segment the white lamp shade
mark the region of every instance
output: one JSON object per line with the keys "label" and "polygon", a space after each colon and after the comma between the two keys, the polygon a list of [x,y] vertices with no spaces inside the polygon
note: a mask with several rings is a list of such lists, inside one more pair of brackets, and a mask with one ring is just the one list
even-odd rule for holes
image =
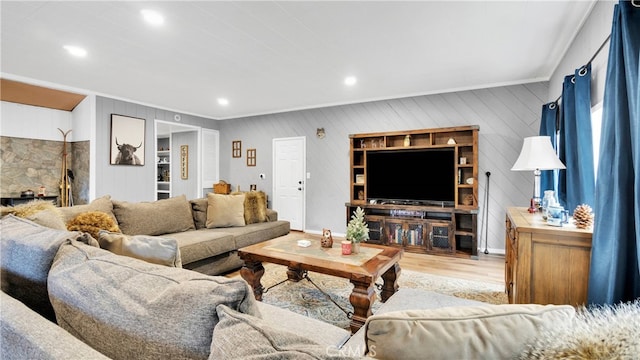
{"label": "white lamp shade", "polygon": [[553,148],[549,136],[534,136],[525,138],[520,155],[511,169],[513,171],[551,170],[552,169],[566,169],[565,165],[560,161]]}

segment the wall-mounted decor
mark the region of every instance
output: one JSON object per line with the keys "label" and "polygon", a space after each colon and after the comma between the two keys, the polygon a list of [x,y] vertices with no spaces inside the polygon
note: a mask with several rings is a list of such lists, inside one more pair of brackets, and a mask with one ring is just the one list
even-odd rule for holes
{"label": "wall-mounted decor", "polygon": [[145,119],[137,118],[114,114],[111,114],[111,120],[110,165],[134,165],[143,166],[145,161]]}
{"label": "wall-mounted decor", "polygon": [[323,139],[325,136],[326,135],[325,130],[324,128],[317,128],[316,133],[316,135],[319,139]]}
{"label": "wall-mounted decor", "polygon": [[180,150],[180,163],[181,179],[188,179],[188,145],[181,145]]}
{"label": "wall-mounted decor", "polygon": [[247,149],[247,166],[256,166],[256,149]]}
{"label": "wall-mounted decor", "polygon": [[242,153],[241,152],[241,141],[239,140],[235,140],[237,141],[232,141],[232,157],[235,158],[240,158]]}

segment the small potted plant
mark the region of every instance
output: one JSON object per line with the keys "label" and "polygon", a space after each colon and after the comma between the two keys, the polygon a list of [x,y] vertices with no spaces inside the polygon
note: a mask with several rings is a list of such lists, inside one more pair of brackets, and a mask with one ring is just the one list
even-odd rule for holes
{"label": "small potted plant", "polygon": [[360,242],[363,241],[369,240],[369,231],[368,226],[364,219],[365,215],[364,211],[359,207],[357,207],[352,216],[347,226],[346,237],[352,244],[352,252],[355,253],[359,252]]}

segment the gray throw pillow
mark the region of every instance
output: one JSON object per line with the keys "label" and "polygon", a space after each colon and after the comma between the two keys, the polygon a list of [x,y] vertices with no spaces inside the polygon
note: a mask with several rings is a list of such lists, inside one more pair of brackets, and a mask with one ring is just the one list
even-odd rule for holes
{"label": "gray throw pillow", "polygon": [[101,248],[108,250],[116,254],[135,258],[152,263],[168,266],[177,267],[182,267],[180,251],[176,240],[172,238],[142,235],[135,235],[131,236],[120,233],[112,232],[101,230],[98,236],[98,241]]}
{"label": "gray throw pillow", "polygon": [[115,221],[116,219],[113,212],[113,207],[110,195],[106,195],[92,201],[91,203],[87,204],[80,205],[76,205],[69,207],[62,207],[58,208],[63,217],[63,221],[65,224],[74,218],[82,213],[96,211],[104,212],[114,219]]}
{"label": "gray throw pillow", "polygon": [[185,195],[168,198],[152,202],[139,202],[135,203],[123,201],[112,200],[113,206],[113,211],[117,219],[120,229],[124,234],[133,235],[160,235],[181,232],[195,229],[190,203],[187,200]]}
{"label": "gray throw pillow", "polygon": [[207,198],[200,198],[196,199],[193,199],[189,201],[191,205],[192,209],[192,213],[196,229],[206,228],[208,202]]}
{"label": "gray throw pillow", "polygon": [[244,280],[209,276],[189,270],[153,264],[133,258],[117,255],[103,249],[89,247],[77,242],[68,242],[60,247],[50,271],[48,282],[49,296],[54,307],[58,324],[73,335],[112,359],[207,359],[215,326],[218,322],[216,306],[223,304],[241,312],[260,316],[252,291]]}
{"label": "gray throw pillow", "polygon": [[47,290],[47,277],[55,256],[61,244],[68,239],[79,240],[97,245],[94,239],[84,233],[48,228],[35,223],[29,220],[11,215],[6,215],[0,222],[1,245],[0,258],[1,287],[4,292],[21,301],[34,310],[50,320],[54,319],[53,309],[49,300]]}

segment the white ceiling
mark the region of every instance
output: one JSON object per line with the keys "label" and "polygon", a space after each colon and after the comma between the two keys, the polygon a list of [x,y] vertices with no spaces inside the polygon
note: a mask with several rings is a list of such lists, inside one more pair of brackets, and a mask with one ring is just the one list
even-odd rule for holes
{"label": "white ceiling", "polygon": [[[593,1],[435,1],[410,2],[390,1],[363,2],[349,1],[227,1],[200,1],[112,2],[78,1],[21,2],[1,1],[1,69],[3,77],[18,80],[36,80],[41,84],[56,84],[67,90],[76,90],[119,98],[180,112],[221,119],[340,104],[548,80],[593,6]],[[162,27],[152,27],[142,21],[140,11],[145,7],[162,12],[166,20]],[[72,58],[62,47],[68,44],[83,46],[88,52],[86,59]],[[342,82],[347,75],[357,76],[358,83],[347,88]],[[216,103],[218,97],[228,97],[230,104],[224,108]]]}

